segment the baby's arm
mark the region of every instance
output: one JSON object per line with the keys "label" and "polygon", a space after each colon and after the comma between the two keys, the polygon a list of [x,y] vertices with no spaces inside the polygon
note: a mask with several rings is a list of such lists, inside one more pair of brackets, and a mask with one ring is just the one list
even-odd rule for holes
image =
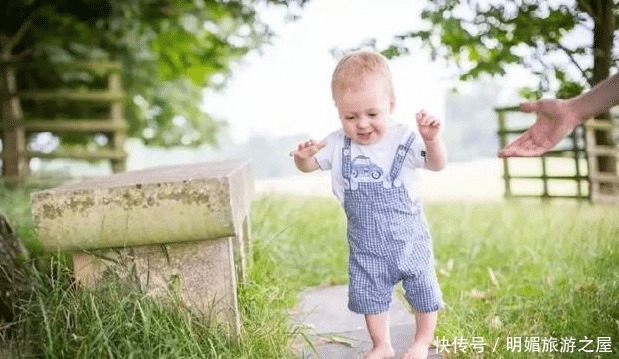
{"label": "baby's arm", "polygon": [[313,140],[309,140],[299,144],[297,150],[290,153],[290,155],[294,157],[294,161],[296,166],[300,171],[305,172],[311,172],[319,169],[320,168],[316,159],[315,154],[327,145],[323,142],[317,142]]}
{"label": "baby's arm", "polygon": [[419,131],[424,141],[426,149],[426,163],[425,168],[434,171],[440,171],[446,166],[447,160],[447,153],[446,148],[442,139],[440,136],[441,124],[440,120],[428,114],[423,110],[416,114],[416,118]]}
{"label": "baby's arm", "polygon": [[440,171],[446,167],[447,161],[446,148],[442,139],[439,137],[434,140],[429,141],[427,140],[425,141],[426,151],[426,163],[425,168],[432,171]]}

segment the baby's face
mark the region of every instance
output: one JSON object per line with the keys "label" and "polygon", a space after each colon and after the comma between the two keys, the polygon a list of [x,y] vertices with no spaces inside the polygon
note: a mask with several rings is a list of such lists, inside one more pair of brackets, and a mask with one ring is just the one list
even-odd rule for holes
{"label": "baby's face", "polygon": [[337,108],[344,132],[353,142],[364,145],[374,144],[380,140],[385,134],[387,127],[387,123],[396,103],[388,91],[384,79],[377,75],[368,76],[358,88],[347,90],[342,90],[334,94],[335,103]]}

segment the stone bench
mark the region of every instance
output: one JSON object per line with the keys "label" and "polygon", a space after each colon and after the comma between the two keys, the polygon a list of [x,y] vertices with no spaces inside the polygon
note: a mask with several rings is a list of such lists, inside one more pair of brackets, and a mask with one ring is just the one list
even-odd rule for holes
{"label": "stone bench", "polygon": [[249,215],[253,189],[253,178],[248,164],[241,162],[214,162],[209,163],[163,167],[121,173],[37,192],[31,194],[31,208],[39,241],[48,252],[67,251],[72,253],[75,278],[84,286],[93,286],[103,279],[108,269],[121,273],[129,268],[144,292],[159,298],[176,293],[189,308],[224,325],[232,336],[239,335],[240,321],[237,298],[237,282],[246,276],[250,252]]}

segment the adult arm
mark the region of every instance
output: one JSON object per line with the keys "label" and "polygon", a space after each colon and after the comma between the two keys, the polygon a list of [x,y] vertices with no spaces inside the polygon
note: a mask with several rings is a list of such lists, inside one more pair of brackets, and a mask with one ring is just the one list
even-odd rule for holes
{"label": "adult arm", "polygon": [[591,90],[580,95],[569,99],[545,99],[522,103],[520,107],[521,111],[530,113],[535,112],[537,116],[535,123],[515,140],[499,151],[498,157],[529,157],[541,155],[549,150],[570,133],[580,124],[592,117],[606,111],[611,107],[619,103],[619,73],[618,73],[597,84]]}

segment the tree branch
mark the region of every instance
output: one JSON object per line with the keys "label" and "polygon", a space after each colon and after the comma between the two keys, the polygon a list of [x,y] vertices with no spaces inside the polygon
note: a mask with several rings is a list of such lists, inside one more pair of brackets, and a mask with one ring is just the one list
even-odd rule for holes
{"label": "tree branch", "polygon": [[14,54],[12,60],[16,62],[18,62],[20,61],[29,55],[31,55],[33,52],[31,48],[29,48],[17,54]]}
{"label": "tree branch", "polygon": [[2,58],[5,60],[9,60],[11,54],[13,50],[21,40],[25,34],[30,28],[32,25],[32,20],[33,14],[31,14],[28,19],[25,20],[15,34],[9,38],[4,47],[1,49],[2,53]]}
{"label": "tree branch", "polygon": [[588,84],[591,85],[590,80],[586,74],[586,71],[579,64],[574,56],[572,51],[564,46],[558,41],[556,42],[557,46],[567,54],[571,61],[576,67],[580,72],[584,79],[586,79]]}
{"label": "tree branch", "polygon": [[588,1],[584,0],[577,0],[577,4],[582,10],[588,14],[593,18],[594,17],[593,10]]}

